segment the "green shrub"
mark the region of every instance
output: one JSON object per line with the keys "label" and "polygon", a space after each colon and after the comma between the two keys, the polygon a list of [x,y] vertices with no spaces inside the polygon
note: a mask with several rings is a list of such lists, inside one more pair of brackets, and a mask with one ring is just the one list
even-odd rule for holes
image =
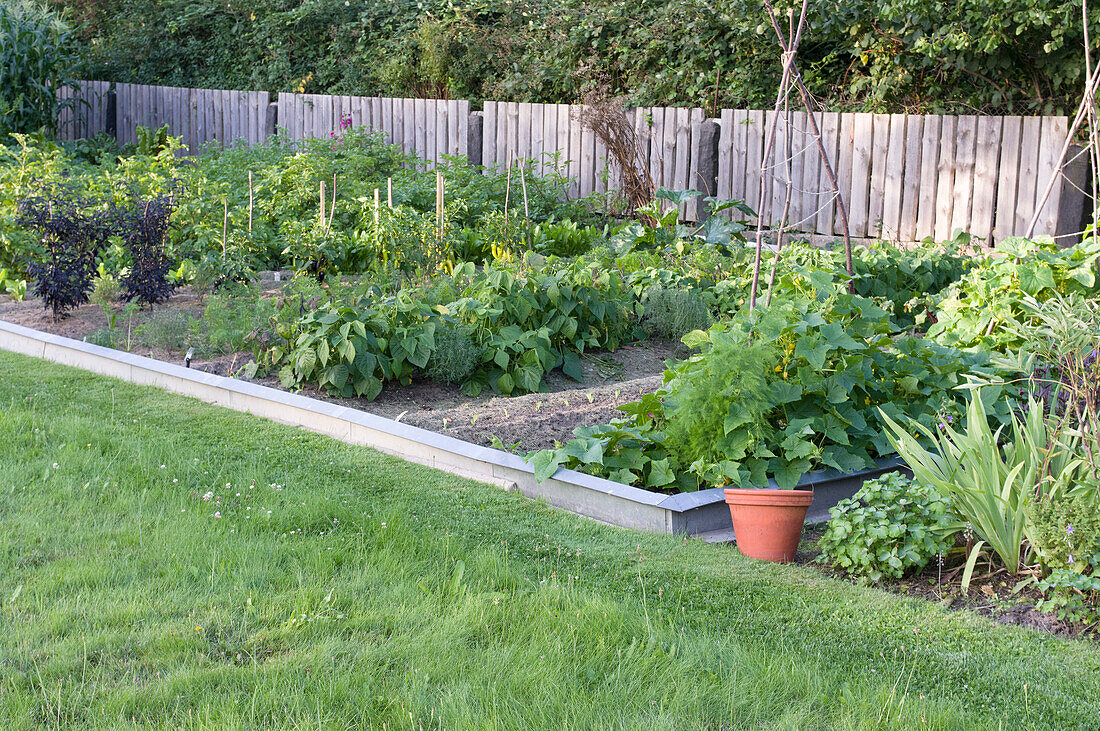
{"label": "green shrub", "polygon": [[830,511],[831,518],[818,544],[822,551],[822,560],[849,574],[875,583],[885,579],[899,579],[910,573],[919,572],[935,557],[945,555],[954,543],[954,535],[962,528],[951,512],[950,502],[929,489],[895,472],[865,482],[853,498],[842,501]]}
{"label": "green shrub", "polygon": [[172,350],[182,350],[186,344],[192,330],[193,319],[188,313],[169,309],[153,310],[144,323],[137,327],[135,332],[136,336],[141,342],[150,347]]}
{"label": "green shrub", "polygon": [[712,324],[712,318],[709,310],[703,299],[697,292],[686,289],[667,289],[659,285],[650,289],[646,294],[644,302],[644,314],[641,321],[642,328],[649,337],[670,340],[678,340],[692,330],[705,330]]}
{"label": "green shrub", "polygon": [[435,330],[434,347],[423,369],[424,375],[431,380],[442,383],[460,384],[466,380],[481,360],[481,350],[474,341],[471,328],[464,326],[444,323]]}
{"label": "green shrub", "polygon": [[[749,0],[729,0],[719,6],[699,0],[626,6],[609,0],[550,0],[522,5],[496,0],[470,5],[434,0],[405,3],[253,3],[245,7],[209,0],[131,0],[125,3],[62,0],[88,20],[83,49],[95,78],[209,88],[248,88],[319,93],[580,103],[588,84],[605,78],[613,94],[632,94],[634,105],[704,105],[712,115],[715,109],[771,106],[782,68],[775,58],[775,39],[759,3]],[[905,0],[842,3],[814,0],[809,5],[808,41],[798,51],[808,90],[830,109],[1008,114],[1064,114],[1073,112],[1085,77],[1080,3],[1072,0],[973,0],[963,3]],[[1095,26],[1100,11],[1090,5],[1090,27]]]}

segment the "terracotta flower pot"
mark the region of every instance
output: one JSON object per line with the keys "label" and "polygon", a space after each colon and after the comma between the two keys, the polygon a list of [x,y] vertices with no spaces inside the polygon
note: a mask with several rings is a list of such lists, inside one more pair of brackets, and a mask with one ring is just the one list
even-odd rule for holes
{"label": "terracotta flower pot", "polygon": [[752,558],[784,563],[793,560],[799,542],[806,513],[813,500],[813,491],[799,490],[738,488],[724,490],[725,500],[730,508],[737,546],[744,555]]}

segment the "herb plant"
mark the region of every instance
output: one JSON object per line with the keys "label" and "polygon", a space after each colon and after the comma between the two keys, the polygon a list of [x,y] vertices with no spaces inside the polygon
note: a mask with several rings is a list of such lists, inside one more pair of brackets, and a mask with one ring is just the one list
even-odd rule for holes
{"label": "herb plant", "polygon": [[822,551],[821,559],[848,574],[876,583],[884,579],[899,579],[910,573],[919,572],[935,557],[945,555],[954,544],[954,537],[962,526],[952,514],[950,501],[917,482],[894,472],[866,481],[852,499],[843,500],[830,510],[831,518],[818,544]]}

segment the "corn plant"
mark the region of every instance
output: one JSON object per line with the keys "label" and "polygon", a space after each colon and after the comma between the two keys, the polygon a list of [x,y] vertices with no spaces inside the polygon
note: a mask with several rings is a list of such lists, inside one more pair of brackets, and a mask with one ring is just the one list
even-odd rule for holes
{"label": "corn plant", "polygon": [[0,3],[0,67],[3,71],[3,82],[0,86],[0,138],[6,138],[9,132],[31,132],[41,129],[54,131],[60,110],[72,100],[60,101],[57,97],[58,89],[72,83],[74,62],[69,47],[72,30],[63,17],[53,12],[43,3],[32,0],[6,0]]}

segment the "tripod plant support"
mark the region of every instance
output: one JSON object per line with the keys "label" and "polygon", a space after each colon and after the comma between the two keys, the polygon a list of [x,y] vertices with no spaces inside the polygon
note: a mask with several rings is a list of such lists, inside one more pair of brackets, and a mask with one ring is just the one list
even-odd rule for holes
{"label": "tripod plant support", "polygon": [[795,59],[805,25],[808,0],[803,0],[802,7],[797,27],[789,37],[785,35],[777,20],[771,0],[762,0],[781,47],[784,68],[779,87],[772,123],[767,132],[761,168],[761,192],[756,235],[756,253],[750,301],[750,309],[755,307],[758,290],[763,243],[763,210],[768,197],[768,166],[775,144],[775,128],[783,101],[789,94],[792,81],[797,89],[807,113],[811,135],[814,139],[823,167],[836,199],[843,232],[847,273],[853,275],[851,244],[847,207],[833,168],[823,143],[812,100],[799,71]]}

